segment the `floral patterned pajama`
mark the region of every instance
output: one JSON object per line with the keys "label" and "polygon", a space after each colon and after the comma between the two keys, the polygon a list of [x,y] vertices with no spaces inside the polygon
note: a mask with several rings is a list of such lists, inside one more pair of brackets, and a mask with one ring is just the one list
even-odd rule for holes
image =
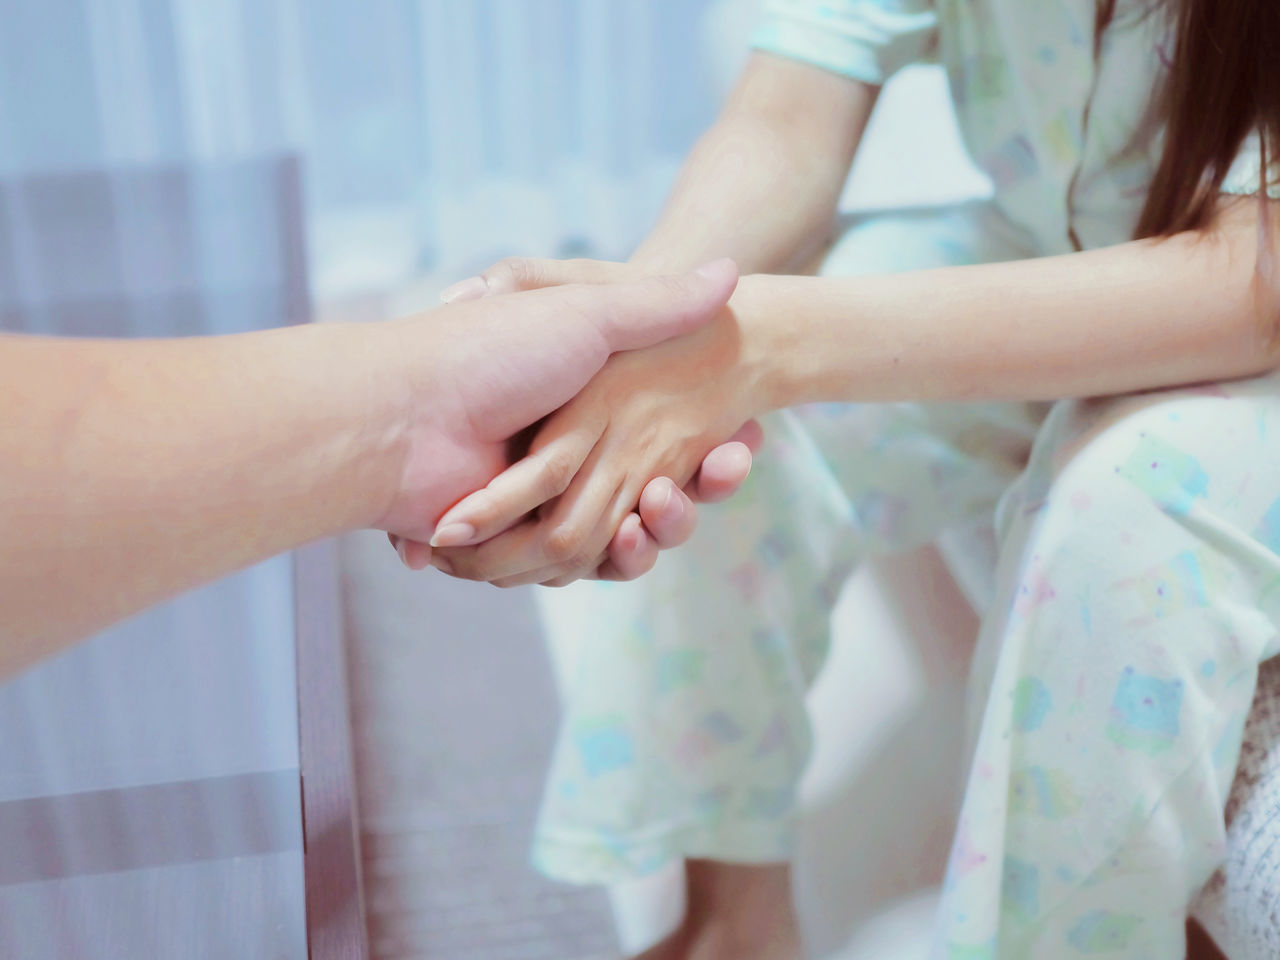
{"label": "floral patterned pajama", "polygon": [[[540,597],[565,696],[565,713],[535,841],[534,861],[552,876],[600,883],[644,873],[680,856],[759,863],[791,857],[795,791],[811,745],[803,695],[826,655],[831,608],[854,566],[866,556],[924,545],[946,531],[994,526],[999,549],[973,669],[973,758],[938,917],[936,958],[1181,957],[1185,908],[1223,854],[1223,810],[1260,661],[1280,650],[1280,377],[1057,404],[829,405],[774,414],[749,484],[729,503],[705,511],[695,539],[633,585],[588,583]],[[857,223],[831,252],[826,273],[879,273],[1063,253],[1127,240],[1158,156],[1159,136],[1146,109],[1165,37],[1160,22],[1121,0],[1116,22],[1094,43],[1094,0],[936,0],[771,0],[756,46],[873,84],[909,60],[938,57],[947,69],[965,143],[996,185],[993,201],[940,212],[885,215]],[[1256,149],[1248,145],[1228,188],[1248,193]]]}

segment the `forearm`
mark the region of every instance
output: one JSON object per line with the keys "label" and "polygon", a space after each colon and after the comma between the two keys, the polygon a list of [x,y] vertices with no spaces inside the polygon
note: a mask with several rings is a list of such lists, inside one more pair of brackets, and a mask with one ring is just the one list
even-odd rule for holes
{"label": "forearm", "polygon": [[745,277],[736,300],[753,364],[759,364],[764,406],[772,408],[813,401],[1040,399],[1098,395],[1255,375],[1275,366],[1275,305],[1255,283],[1256,228],[1247,216],[1208,236],[1187,235],[1050,258],[864,278]]}
{"label": "forearm", "polygon": [[839,198],[851,161],[873,107],[878,90],[811,67],[756,53],[719,120],[701,139],[690,156],[657,224],[632,259],[654,273],[682,270],[721,256],[733,257],[744,272],[764,273],[800,269],[830,238]]}
{"label": "forearm", "polygon": [[0,424],[0,521],[7,533],[0,548],[0,609],[4,609],[5,643],[0,646],[0,672],[28,663],[62,644],[171,594],[331,532],[373,522],[395,452],[393,435],[379,432],[374,382],[361,358],[369,337],[353,328],[321,326],[220,338],[130,342],[73,341],[10,337],[0,339],[0,386],[8,415]]}

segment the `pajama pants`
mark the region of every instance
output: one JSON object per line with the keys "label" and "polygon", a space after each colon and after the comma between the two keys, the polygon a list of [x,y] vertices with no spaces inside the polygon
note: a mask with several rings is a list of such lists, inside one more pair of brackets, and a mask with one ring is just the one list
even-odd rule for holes
{"label": "pajama pants", "polygon": [[[774,415],[748,484],[731,502],[703,510],[696,538],[633,584],[588,583],[540,595],[565,699],[565,713],[535,839],[534,862],[548,874],[576,882],[607,882],[652,871],[675,857],[748,862],[786,861],[792,855],[796,789],[811,747],[804,696],[827,651],[831,609],[856,563],[870,555],[910,549],[953,530],[993,528],[998,547],[972,672],[973,757],[939,911],[934,956],[949,958],[1050,958],[1093,954],[1162,960],[1183,955],[1184,910],[1224,852],[1223,810],[1260,661],[1280,651],[1280,432],[1280,378],[1054,404],[824,405]],[[895,215],[864,222],[846,234],[827,260],[828,273],[883,272],[1034,256],[1036,243],[986,204],[938,214]]]}

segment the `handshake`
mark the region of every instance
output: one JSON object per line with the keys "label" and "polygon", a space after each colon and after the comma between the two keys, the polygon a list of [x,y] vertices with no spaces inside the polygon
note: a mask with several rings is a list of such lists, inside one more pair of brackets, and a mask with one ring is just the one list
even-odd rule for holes
{"label": "handshake", "polygon": [[683,276],[648,276],[626,264],[513,259],[443,291],[443,308],[392,323],[408,365],[409,387],[396,401],[403,406],[399,485],[376,526],[387,531],[404,564],[417,570],[429,565],[455,576],[507,586],[536,583],[559,587],[580,578],[632,579],[651,569],[660,549],[681,544],[693,533],[696,503],[725,499],[745,480],[761,436],[738,318],[729,303],[740,278],[732,260],[715,261]]}

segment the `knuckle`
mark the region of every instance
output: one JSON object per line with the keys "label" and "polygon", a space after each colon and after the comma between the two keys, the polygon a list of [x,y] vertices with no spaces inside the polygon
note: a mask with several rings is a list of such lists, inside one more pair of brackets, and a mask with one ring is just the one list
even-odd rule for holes
{"label": "knuckle", "polygon": [[508,257],[497,262],[485,276],[488,281],[502,290],[528,290],[542,285],[541,272],[536,261],[520,257]]}
{"label": "knuckle", "polygon": [[545,500],[557,496],[565,492],[576,473],[577,463],[570,450],[560,447],[545,452],[542,474],[542,493]]}
{"label": "knuckle", "polygon": [[580,527],[569,522],[558,526],[548,534],[545,545],[546,554],[553,562],[563,565],[577,565],[582,558],[586,535]]}
{"label": "knuckle", "polygon": [[687,284],[682,277],[671,275],[660,275],[652,278],[651,282],[657,294],[673,299],[677,299],[688,294]]}
{"label": "knuckle", "polygon": [[436,549],[433,554],[437,561],[434,565],[448,576],[457,579],[476,581],[481,581],[485,579],[477,562],[477,551],[464,549]]}
{"label": "knuckle", "polygon": [[478,571],[468,565],[455,564],[449,575],[457,579],[478,582],[483,582],[486,578]]}
{"label": "knuckle", "polygon": [[482,275],[490,289],[500,290],[516,286],[516,282],[519,275],[518,258],[508,257],[498,261],[485,271]]}

